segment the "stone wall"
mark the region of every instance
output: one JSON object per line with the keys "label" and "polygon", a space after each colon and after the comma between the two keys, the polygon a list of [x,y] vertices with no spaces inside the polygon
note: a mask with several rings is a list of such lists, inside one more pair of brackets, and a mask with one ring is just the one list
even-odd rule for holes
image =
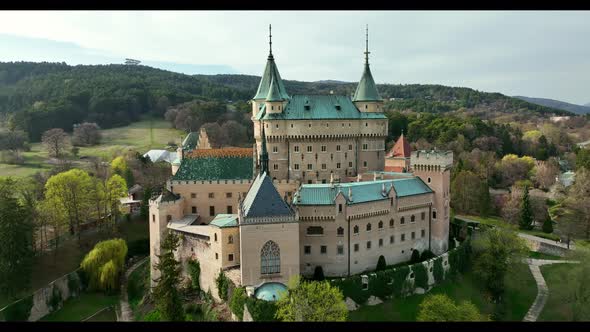
{"label": "stone wall", "polygon": [[[38,290],[31,295],[21,299],[5,307],[0,310],[0,319],[4,321],[15,320],[37,321],[47,315],[60,309],[65,301],[70,298],[78,295],[81,289],[81,284],[80,279],[76,270],[53,281],[44,287]],[[14,313],[18,310],[20,318],[15,318]]]}

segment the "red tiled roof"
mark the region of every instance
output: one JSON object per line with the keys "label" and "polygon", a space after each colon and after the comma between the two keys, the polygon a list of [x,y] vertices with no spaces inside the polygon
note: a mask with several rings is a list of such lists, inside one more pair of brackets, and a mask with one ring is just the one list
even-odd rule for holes
{"label": "red tiled roof", "polygon": [[400,137],[391,150],[387,153],[386,158],[396,157],[400,157],[409,158],[411,154],[411,150],[409,142],[407,141],[402,133]]}
{"label": "red tiled roof", "polygon": [[189,153],[185,154],[185,158],[195,158],[218,157],[253,157],[253,148],[223,148],[221,149],[199,149],[190,151]]}

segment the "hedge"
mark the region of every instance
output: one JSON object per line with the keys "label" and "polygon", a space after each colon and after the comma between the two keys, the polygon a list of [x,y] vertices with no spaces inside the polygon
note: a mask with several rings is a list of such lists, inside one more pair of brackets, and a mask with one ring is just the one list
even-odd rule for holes
{"label": "hedge", "polygon": [[275,302],[261,300],[251,297],[246,297],[246,303],[248,310],[252,317],[253,321],[279,321],[275,316],[277,309]]}
{"label": "hedge", "polygon": [[243,320],[244,306],[246,302],[247,298],[247,295],[244,287],[241,287],[234,289],[229,305],[230,309],[239,319],[241,321]]}
{"label": "hedge", "polygon": [[433,273],[435,283],[439,283],[444,280],[444,270],[442,262],[442,257],[438,257],[434,260]]}
{"label": "hedge", "polygon": [[423,263],[420,263],[412,265],[412,271],[414,274],[414,283],[415,287],[419,287],[424,289],[428,289],[428,273],[427,269],[424,265]]}

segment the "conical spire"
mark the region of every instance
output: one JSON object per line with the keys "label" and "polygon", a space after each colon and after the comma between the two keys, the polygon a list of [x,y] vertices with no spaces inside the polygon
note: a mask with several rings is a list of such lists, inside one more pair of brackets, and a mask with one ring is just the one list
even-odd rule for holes
{"label": "conical spire", "polygon": [[266,144],[266,140],[264,128],[264,124],[262,124],[262,134],[261,132],[262,138],[261,136],[262,141],[261,145],[260,166],[260,174],[267,173],[268,176],[269,174],[269,169],[268,165],[269,159]]}
{"label": "conical spire", "polygon": [[258,87],[256,95],[253,99],[266,99],[269,93],[271,83],[274,80],[278,90],[279,94],[282,99],[288,99],[289,97],[285,89],[283,82],[281,78],[272,53],[272,40],[271,27],[269,24],[269,53],[265,69]]}
{"label": "conical spire", "polygon": [[269,102],[283,101],[284,100],[281,96],[279,91],[278,86],[275,82],[274,78],[272,78],[268,94],[266,97],[266,101]]}
{"label": "conical spire", "polygon": [[381,101],[381,98],[377,90],[376,85],[372,76],[369,66],[369,60],[368,39],[368,26],[367,24],[366,33],[366,41],[365,60],[365,64],[363,73],[354,95],[353,101]]}

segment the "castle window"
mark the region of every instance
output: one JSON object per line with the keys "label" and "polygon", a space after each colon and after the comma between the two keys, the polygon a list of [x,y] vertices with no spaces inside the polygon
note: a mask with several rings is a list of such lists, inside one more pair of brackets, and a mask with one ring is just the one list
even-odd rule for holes
{"label": "castle window", "polygon": [[274,110],[274,106],[271,105],[271,110]]}
{"label": "castle window", "polygon": [[299,147],[300,146],[296,145],[294,147],[294,152],[299,152]]}
{"label": "castle window", "polygon": [[353,233],[356,234],[360,233],[359,232],[359,228],[358,225],[355,225],[353,229]]}
{"label": "castle window", "polygon": [[329,125],[330,124],[326,123],[326,127],[329,127]]}
{"label": "castle window", "polygon": [[289,125],[292,127],[290,128],[293,128],[293,124]]}
{"label": "castle window", "polygon": [[208,196],[208,198],[212,199],[213,197],[214,199],[214,193],[209,193]]}
{"label": "castle window", "polygon": [[191,198],[196,198],[196,193],[191,193]]}
{"label": "castle window", "polygon": [[310,106],[308,105],[304,105],[304,110],[310,110]]}
{"label": "castle window", "polygon": [[313,165],[311,164],[307,164],[307,168],[308,170],[312,170]]}
{"label": "castle window", "polygon": [[368,107],[368,105],[367,104],[364,105],[365,107],[366,110]]}
{"label": "castle window", "polygon": [[232,214],[233,212],[232,206],[230,205],[228,206],[227,207],[227,214]]}
{"label": "castle window", "polygon": [[215,253],[215,259],[218,260],[218,253]]}
{"label": "castle window", "polygon": [[351,123],[348,123],[349,127],[351,127]]}
{"label": "castle window", "polygon": [[170,222],[172,220],[172,216],[171,215],[167,215],[167,222]]}
{"label": "castle window", "polygon": [[299,164],[294,164],[294,168],[295,170],[299,170]]}
{"label": "castle window", "polygon": [[405,234],[401,234],[401,241],[404,242],[405,240]]}
{"label": "castle window", "polygon": [[362,148],[364,150],[368,150],[368,144],[367,143],[363,143]]}
{"label": "castle window", "polygon": [[322,145],[321,148],[321,152],[326,152],[327,150],[327,149],[326,145]]}
{"label": "castle window", "polygon": [[390,219],[389,224],[390,228],[393,228],[394,226],[394,219],[392,219],[394,218]]}
{"label": "castle window", "polygon": [[233,254],[229,254],[228,257],[228,261],[233,261],[234,259],[234,255]]}
{"label": "castle window", "polygon": [[427,183],[431,183],[431,177],[428,177],[427,179]]}
{"label": "castle window", "polygon": [[[308,125],[308,126],[310,129],[312,125],[311,124],[310,122]],[[309,109],[308,107],[307,109]]]}
{"label": "castle window", "polygon": [[277,125],[276,123],[275,128],[278,129],[279,127],[278,123]]}
{"label": "castle window", "polygon": [[273,146],[272,151],[274,153],[278,153],[278,147],[277,146]]}
{"label": "castle window", "polygon": [[336,151],[341,151],[341,146],[339,145],[336,146]]}
{"label": "castle window", "polygon": [[307,147],[307,152],[312,152],[312,146],[310,145],[308,146]]}
{"label": "castle window", "polygon": [[411,215],[411,223],[414,223],[415,221],[415,215]]}
{"label": "castle window", "polygon": [[366,231],[371,231],[372,227],[371,223],[368,223],[366,226]]}
{"label": "castle window", "polygon": [[323,254],[327,254],[327,246],[321,246],[321,250],[320,253]]}
{"label": "castle window", "polygon": [[191,209],[193,211],[190,211],[194,214],[198,213],[197,212],[197,207],[196,206],[192,206]]}
{"label": "castle window", "polygon": [[325,169],[323,170],[327,169],[327,168],[326,164],[322,164],[322,169]]}
{"label": "castle window", "polygon": [[226,193],[226,198],[232,198],[232,193],[230,192],[228,193]]}
{"label": "castle window", "polygon": [[379,221],[378,226],[379,229],[382,229],[383,227],[383,222],[381,221]]}
{"label": "castle window", "polygon": [[268,124],[265,124],[265,128],[268,128]]}
{"label": "castle window", "polygon": [[233,237],[234,236],[230,235],[228,237],[228,244],[233,244]]}
{"label": "castle window", "polygon": [[415,232],[413,232],[415,231],[411,232],[411,239],[414,240],[415,238]]}
{"label": "castle window", "polygon": [[337,169],[340,169],[341,167],[341,163],[337,163],[336,166]]}
{"label": "castle window", "polygon": [[425,236],[425,231],[423,228],[421,231],[421,237],[424,238]]}
{"label": "castle window", "polygon": [[359,244],[357,243],[358,244],[354,244],[354,251],[357,252],[359,251]]}
{"label": "castle window", "polygon": [[432,213],[432,219],[436,219],[436,210],[433,210]]}
{"label": "castle window", "polygon": [[344,255],[344,249],[343,245],[338,245],[337,248],[337,254],[340,255]]}
{"label": "castle window", "polygon": [[394,242],[394,236],[392,236],[394,235],[390,236],[390,244],[393,244]]}
{"label": "castle window", "polygon": [[278,164],[274,164],[273,167],[274,170],[278,170],[279,169],[278,165],[279,166]]}
{"label": "castle window", "polygon": [[210,206],[210,216],[215,216],[215,208],[214,206]]}
{"label": "castle window", "polygon": [[307,228],[307,235],[323,235],[323,227],[317,226],[311,226]]}
{"label": "castle window", "polygon": [[421,215],[421,220],[425,220],[425,212],[422,212]]}
{"label": "castle window", "polygon": [[217,242],[217,233],[214,233],[214,241]]}
{"label": "castle window", "polygon": [[366,244],[367,251],[368,250],[372,249],[371,248],[371,241],[367,241]]}
{"label": "castle window", "polygon": [[308,255],[311,254],[311,246],[307,246],[309,245],[305,246],[304,247],[304,254]]}
{"label": "castle window", "polygon": [[155,222],[155,216],[156,218],[155,214],[152,214],[152,222]]}
{"label": "castle window", "polygon": [[353,163],[351,162],[349,162],[349,167],[353,168],[351,167],[353,167]]}
{"label": "castle window", "polygon": [[341,227],[340,226],[337,230],[337,236],[344,236],[344,229]]}
{"label": "castle window", "polygon": [[405,217],[401,217],[400,222],[401,225],[405,224]]}
{"label": "castle window", "polygon": [[342,123],[342,127],[344,127],[344,123]]}
{"label": "castle window", "polygon": [[363,161],[363,167],[367,167],[367,161]]}
{"label": "castle window", "polygon": [[354,147],[350,144],[348,147],[348,150],[351,151],[352,151],[352,147]]}
{"label": "castle window", "polygon": [[382,247],[383,245],[383,239],[379,239],[379,247]]}
{"label": "castle window", "polygon": [[265,274],[280,273],[280,248],[276,243],[272,241],[268,241],[263,245],[261,252],[261,274]]}

